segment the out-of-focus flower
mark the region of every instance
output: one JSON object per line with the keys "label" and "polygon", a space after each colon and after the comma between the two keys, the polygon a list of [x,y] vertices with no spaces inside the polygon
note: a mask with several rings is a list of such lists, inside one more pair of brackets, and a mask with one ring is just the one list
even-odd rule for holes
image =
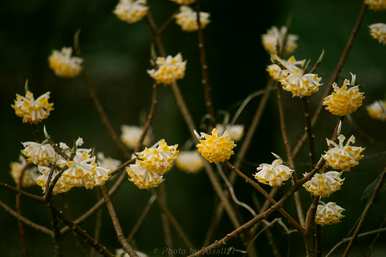
{"label": "out-of-focus flower", "polygon": [[16,115],[22,118],[22,121],[25,123],[36,124],[47,118],[53,109],[53,103],[49,103],[50,91],[40,96],[36,99],[34,98],[33,93],[27,90],[25,96],[18,95],[17,93],[14,105],[11,106],[14,110]]}
{"label": "out-of-focus flower", "polygon": [[210,135],[205,133],[201,133],[199,142],[196,146],[199,152],[205,159],[211,163],[220,163],[230,159],[231,155],[234,154],[233,149],[236,145],[229,135],[224,135],[226,134],[220,135],[217,130],[218,129],[213,129]]}
{"label": "out-of-focus flower", "polygon": [[114,14],[121,20],[126,22],[130,24],[140,21],[147,13],[148,11],[148,7],[146,4],[146,0],[120,0],[116,7],[114,11]]}
{"label": "out-of-focus flower", "polygon": [[280,186],[292,176],[293,170],[288,167],[289,166],[284,165],[282,159],[275,155],[277,158],[271,163],[273,164],[264,163],[260,164],[257,168],[257,173],[254,174],[255,179],[261,183],[269,185],[273,187],[277,187]]}
{"label": "out-of-focus flower", "polygon": [[386,121],[386,101],[378,100],[380,101],[376,101],[366,107],[368,113],[371,118],[380,120],[381,121]]}
{"label": "out-of-focus flower", "polygon": [[242,137],[244,132],[244,126],[242,125],[228,125],[218,124],[217,123],[216,128],[219,134],[221,134],[228,135],[231,139],[235,141],[239,141]]}
{"label": "out-of-focus flower", "polygon": [[82,64],[83,60],[81,58],[72,56],[72,51],[73,51],[71,47],[64,47],[60,50],[62,51],[54,50],[52,53],[49,57],[48,62],[49,60],[49,65],[50,67],[57,76],[65,78],[73,78],[79,75],[82,70]]}
{"label": "out-of-focus flower", "polygon": [[[130,257],[129,254],[128,254],[122,249],[118,249],[117,248],[115,257]],[[137,251],[136,250],[136,255],[137,253],[138,257],[148,257],[147,255],[141,252]]]}
{"label": "out-of-focus flower", "polygon": [[267,32],[267,33],[262,35],[262,43],[264,48],[269,54],[274,55],[278,54],[278,53],[280,49],[279,48],[284,45],[283,44],[286,37],[285,50],[284,54],[289,54],[291,53],[296,49],[298,45],[297,44],[298,36],[293,34],[288,34],[287,35],[288,31],[287,27],[283,26],[280,29],[275,26],[272,26]]}
{"label": "out-of-focus flower", "polygon": [[178,145],[169,146],[163,138],[153,146],[148,148],[146,147],[143,151],[136,153],[137,159],[138,164],[145,169],[157,174],[162,175],[172,168],[174,162],[178,155],[178,151],[177,149]]}
{"label": "out-of-focus flower", "polygon": [[17,162],[12,162],[10,165],[10,172],[12,177],[13,177],[15,184],[19,184],[20,180],[20,176],[22,175],[23,169],[24,171],[24,175],[22,181],[22,187],[30,187],[36,185],[35,180],[35,178],[37,174],[37,170],[36,166],[30,167],[28,167],[28,163],[27,162],[23,156],[20,156],[19,161]]}
{"label": "out-of-focus flower", "polygon": [[121,163],[122,162],[118,160],[113,158],[107,157],[102,153],[101,152],[97,154],[97,157],[98,165],[110,171],[110,172],[116,170],[119,166]]}
{"label": "out-of-focus flower", "polygon": [[[133,149],[137,148],[143,131],[143,128],[136,126],[121,125],[121,139],[123,143],[131,149]],[[151,141],[152,136],[150,131],[148,131],[144,139],[143,145],[148,145]]]}
{"label": "out-of-focus flower", "polygon": [[171,0],[171,1],[176,3],[180,5],[189,5],[195,2],[195,0]]}
{"label": "out-of-focus flower", "polygon": [[183,151],[181,152],[180,152],[176,160],[176,166],[181,170],[190,173],[195,173],[202,169],[204,166],[204,161],[197,151]]}
{"label": "out-of-focus flower", "polygon": [[183,61],[181,53],[175,56],[159,57],[156,60],[156,69],[147,70],[149,74],[158,84],[171,85],[177,81],[177,80],[181,79],[185,76],[186,62],[187,61]]}
{"label": "out-of-focus flower", "polygon": [[312,178],[303,185],[304,188],[314,196],[327,197],[331,194],[339,190],[340,190],[344,180],[345,179],[341,178],[342,173],[341,172],[333,171],[327,171],[329,172],[315,174]]}
{"label": "out-of-focus flower", "polygon": [[338,144],[331,140],[327,139],[327,143],[330,148],[323,156],[329,166],[335,169],[344,171],[348,171],[353,167],[358,165],[363,156],[362,152],[365,151],[363,147],[352,146],[355,142],[355,138],[353,135],[347,140],[345,144],[344,143],[346,137],[343,135],[338,135]]}
{"label": "out-of-focus flower", "polygon": [[[323,99],[323,104],[328,111],[334,115],[341,116],[345,116],[350,114],[354,112],[362,105],[364,97],[363,93],[359,91],[359,87],[355,85],[355,81],[356,75],[352,74],[351,82],[346,78],[340,88],[334,81],[333,87],[334,91],[328,96]],[[350,85],[352,87],[347,87]]]}
{"label": "out-of-focus flower", "polygon": [[28,162],[32,163],[36,165],[45,166],[54,165],[61,159],[59,155],[55,152],[54,148],[49,144],[44,143],[42,144],[35,142],[25,142],[21,144],[25,147],[24,148],[21,152],[26,158]]}
{"label": "out-of-focus flower", "polygon": [[322,203],[317,206],[317,208],[315,220],[316,224],[323,225],[327,225],[340,223],[342,218],[345,216],[342,214],[344,210],[345,209],[333,202],[329,202],[325,204],[323,203]]}
{"label": "out-of-focus flower", "polygon": [[386,10],[386,0],[365,0],[365,4],[367,4],[369,9],[375,11],[379,11]]}
{"label": "out-of-focus flower", "polygon": [[[287,61],[282,59],[277,56],[273,56],[273,61],[275,61],[279,64],[276,66],[268,66],[267,70],[272,78],[280,82],[284,90],[292,93],[292,96],[304,97],[305,96],[310,96],[316,93],[321,85],[321,78],[317,74],[311,73],[305,73],[303,68],[305,61],[297,61],[294,57],[290,57]],[[280,64],[283,68],[279,67]]]}
{"label": "out-of-focus flower", "polygon": [[[179,13],[175,14],[176,23],[180,26],[183,31],[190,32],[196,31],[199,29],[197,19],[197,12],[193,11],[190,7],[186,6],[181,6],[180,9]],[[200,12],[200,21],[201,29],[204,29],[209,23],[210,22],[209,17],[209,13],[205,12]]]}
{"label": "out-of-focus flower", "polygon": [[382,23],[377,23],[369,26],[370,30],[370,35],[375,39],[381,44],[386,45],[386,24]]}
{"label": "out-of-focus flower", "polygon": [[139,189],[149,189],[154,188],[161,184],[164,180],[163,176],[156,173],[152,172],[141,166],[140,166],[137,161],[135,164],[132,164],[127,167],[126,166],[126,171],[129,177],[129,180],[135,184]]}

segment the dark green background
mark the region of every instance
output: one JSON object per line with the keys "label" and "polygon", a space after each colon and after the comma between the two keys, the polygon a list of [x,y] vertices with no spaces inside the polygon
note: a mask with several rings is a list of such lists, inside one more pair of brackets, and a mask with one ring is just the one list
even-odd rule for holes
{"label": "dark green background", "polygon": [[[86,86],[80,78],[69,80],[59,79],[48,69],[47,58],[51,50],[72,45],[73,35],[79,28],[81,46],[87,71],[96,82],[98,94],[116,129],[122,124],[140,124],[149,104],[152,81],[145,72],[149,67],[151,37],[144,21],[129,26],[120,21],[111,13],[117,1],[99,1],[1,0],[0,5],[0,139],[1,146],[0,180],[12,184],[9,174],[9,163],[17,159],[23,141],[43,139],[42,125],[32,126],[23,124],[10,107],[16,93],[23,93],[24,80],[28,77],[33,93],[40,94],[50,90],[56,109],[45,123],[50,134],[58,140],[69,142],[79,136],[83,137],[87,145],[114,157],[120,156],[102,125],[89,98]],[[310,1],[304,0],[282,1],[269,1],[203,0],[202,8],[211,13],[211,23],[206,30],[209,71],[216,109],[234,112],[239,103],[249,94],[264,87],[267,80],[265,70],[269,58],[260,44],[260,36],[272,25],[281,25],[292,19],[291,32],[299,35],[299,46],[296,57],[316,59],[323,48],[326,53],[320,72],[324,82],[328,80],[351,29],[361,1],[346,0]],[[361,199],[364,189],[374,179],[385,164],[386,137],[385,124],[369,119],[362,107],[352,118],[361,132],[344,123],[344,132],[356,134],[359,144],[366,146],[366,157],[357,168],[347,175],[343,189],[329,198],[346,208],[346,217],[342,224],[326,228],[323,232],[323,247],[328,249],[349,231],[364,204]],[[209,223],[215,201],[215,195],[205,174],[189,175],[174,170],[167,175],[166,183],[169,206],[188,233],[196,246],[200,246]],[[367,26],[372,23],[386,21],[385,13],[368,13],[347,64],[342,72],[342,77],[348,77],[350,72],[356,73],[366,97],[366,104],[385,97],[386,79],[385,48],[369,37]],[[180,51],[188,61],[186,77],[179,84],[197,124],[204,114],[204,109],[196,37],[194,33],[182,33],[173,22],[164,36],[167,52],[174,55]],[[251,150],[243,166],[244,171],[252,173],[258,163],[271,161],[271,151],[284,156],[278,128],[278,118],[275,101],[271,101],[255,136]],[[153,126],[156,138],[166,138],[169,142],[183,145],[189,136],[170,90],[162,86],[159,91],[159,103]],[[133,226],[150,194],[136,189],[131,183],[126,182],[114,199],[125,232]],[[154,207],[135,239],[136,246],[151,256],[157,256],[152,250],[164,248],[158,207]],[[0,209],[0,257],[20,256],[16,221]],[[76,189],[57,198],[57,204],[64,207],[67,214],[74,217],[92,204],[96,197],[95,192]],[[299,101],[286,95],[288,122],[292,143],[303,129],[303,118]],[[28,248],[32,257],[54,256],[50,239],[27,228]],[[302,238],[292,233],[290,242],[279,227],[274,227],[274,236],[282,245],[281,250],[284,257],[289,244],[291,256],[300,256]],[[42,224],[49,224],[48,209],[25,200],[22,212],[32,220]],[[324,112],[316,130],[319,154],[325,147],[324,138],[330,134],[336,120]],[[168,0],[149,0],[150,5],[158,23],[162,23],[177,7]],[[371,218],[365,224],[365,230],[377,227],[386,216],[385,191],[370,212]],[[103,212],[104,220],[102,231],[102,241],[112,248],[119,248],[107,212]],[[63,242],[66,256],[85,256],[89,248],[66,237]],[[253,191],[240,181],[236,186],[236,191],[244,201],[250,202]],[[271,256],[264,234],[255,241],[261,256]],[[248,124],[258,102],[254,99],[240,120]],[[354,256],[364,256],[370,238],[357,243]],[[386,238],[380,236],[374,256],[385,256],[386,248],[381,242]],[[0,190],[0,199],[14,206],[14,195]],[[227,219],[223,219],[217,237],[232,229]],[[305,155],[296,162],[299,173],[309,166]],[[92,233],[94,217],[85,224]],[[242,211],[243,220],[250,219],[249,214]],[[176,247],[184,247],[176,235]],[[313,110],[318,100],[316,96],[312,105]],[[292,209],[292,202],[288,201],[288,207]],[[305,202],[310,198],[304,193]],[[235,246],[243,247],[235,240]]]}

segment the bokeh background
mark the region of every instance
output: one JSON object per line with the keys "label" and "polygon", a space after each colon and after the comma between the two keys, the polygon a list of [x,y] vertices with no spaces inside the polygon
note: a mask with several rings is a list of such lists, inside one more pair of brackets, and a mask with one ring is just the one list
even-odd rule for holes
{"label": "bokeh background", "polygon": [[[83,137],[87,145],[118,159],[119,154],[102,125],[89,97],[86,85],[81,78],[66,80],[55,77],[48,67],[47,58],[53,49],[72,45],[75,32],[80,30],[80,41],[86,70],[97,84],[97,92],[117,132],[122,124],[141,124],[148,108],[152,82],[146,72],[149,67],[151,36],[144,21],[129,26],[111,14],[117,1],[61,0],[1,0],[0,5],[0,137],[1,146],[0,180],[12,184],[9,172],[9,163],[18,159],[22,141],[43,139],[42,125],[32,126],[23,124],[14,114],[10,106],[17,93],[24,93],[24,79],[29,79],[32,91],[39,95],[50,90],[56,109],[45,123],[50,134],[57,140],[71,142],[79,136]],[[296,0],[290,1],[211,1],[203,0],[202,9],[210,12],[212,22],[205,31],[211,84],[216,108],[232,114],[246,96],[264,87],[267,80],[265,68],[269,60],[260,43],[260,36],[272,25],[282,25],[291,20],[291,33],[299,34],[299,47],[295,56],[316,60],[323,48],[326,55],[319,71],[325,82],[335,66],[360,6],[361,0],[319,1]],[[345,236],[353,225],[364,204],[363,197],[366,188],[375,178],[385,164],[386,137],[385,124],[370,119],[362,107],[352,118],[352,123],[344,123],[344,132],[356,134],[359,144],[366,146],[366,158],[347,177],[343,189],[330,198],[346,208],[346,217],[341,224],[323,230],[323,248],[328,249],[339,239]],[[200,246],[211,218],[216,197],[204,172],[191,176],[174,169],[167,176],[166,184],[168,205],[190,236],[196,246]],[[385,97],[386,75],[385,48],[368,36],[368,24],[386,21],[385,13],[368,13],[340,78],[348,77],[350,71],[358,75],[358,80],[366,94],[366,104]],[[181,52],[188,61],[186,77],[179,85],[198,125],[205,112],[203,102],[196,34],[184,33],[173,22],[164,34],[167,53],[174,54]],[[276,103],[272,97],[242,168],[251,174],[258,163],[271,161],[270,151],[285,156],[280,138]],[[159,103],[152,129],[157,138],[166,138],[169,142],[183,145],[190,136],[180,115],[171,92],[167,87],[161,87],[159,91]],[[137,189],[126,181],[114,198],[123,227],[127,232],[132,227],[151,193]],[[160,256],[153,250],[165,248],[158,206],[154,205],[147,219],[135,239],[135,245],[150,256]],[[20,256],[16,221],[0,209],[0,257]],[[75,189],[56,199],[57,204],[63,208],[69,217],[74,217],[93,204],[97,196],[95,191]],[[30,256],[53,256],[52,239],[38,234],[27,227],[26,231]],[[292,143],[303,129],[303,119],[299,101],[286,95],[287,117]],[[282,256],[299,256],[302,240],[299,235],[288,236],[276,225],[273,229],[275,239],[281,243]],[[386,192],[382,191],[373,208],[363,230],[373,229],[379,226],[386,217]],[[148,0],[156,20],[160,24],[177,9],[176,5],[166,0]],[[49,213],[47,209],[25,200],[23,204],[23,213],[35,222],[49,225]],[[324,112],[316,130],[319,153],[325,146],[325,137],[330,134],[336,120]],[[120,247],[107,214],[104,209],[101,240],[112,249]],[[66,236],[63,240],[65,256],[86,256],[89,251],[88,247]],[[260,198],[240,181],[235,186],[242,199],[250,203],[253,197]],[[371,237],[357,242],[352,256],[366,256]],[[255,242],[260,256],[272,256],[263,234]],[[260,99],[254,99],[241,117],[239,121],[247,125]],[[380,236],[372,256],[386,256],[385,236]],[[224,217],[215,236],[219,237],[233,228]],[[0,199],[13,206],[15,200],[13,194],[0,190]],[[304,172],[309,165],[305,153],[297,161],[297,169]],[[95,216],[86,222],[84,227],[92,233],[95,221]],[[184,247],[178,236],[174,235],[175,247]],[[251,217],[241,210],[240,215],[245,221]],[[315,95],[312,105],[313,110],[319,98]],[[231,244],[242,247],[237,239]],[[306,202],[310,200],[307,194],[302,194]],[[292,201],[287,201],[288,208],[292,209]],[[33,192],[42,193],[38,187]]]}

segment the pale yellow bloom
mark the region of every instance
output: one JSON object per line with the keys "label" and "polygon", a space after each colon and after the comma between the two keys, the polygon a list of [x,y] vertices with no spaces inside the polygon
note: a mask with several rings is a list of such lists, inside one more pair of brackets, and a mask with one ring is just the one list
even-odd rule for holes
{"label": "pale yellow bloom", "polygon": [[201,133],[199,142],[196,146],[199,152],[205,159],[211,163],[218,163],[223,162],[229,160],[231,156],[234,153],[232,149],[236,146],[233,140],[227,135],[219,135],[217,129],[213,129],[210,135],[205,133]]}
{"label": "pale yellow bloom", "polygon": [[54,50],[52,53],[49,57],[49,65],[50,67],[57,76],[65,78],[73,78],[79,75],[82,70],[82,64],[83,60],[81,58],[72,56],[72,51],[73,51],[71,47],[64,47],[60,50],[62,51]]}
{"label": "pale yellow bloom", "polygon": [[[143,131],[143,128],[136,126],[121,125],[121,139],[124,144],[131,149],[133,149],[137,148]],[[148,131],[144,139],[143,145],[148,145],[151,141],[152,140],[151,131]]]}
{"label": "pale yellow bloom", "polygon": [[342,218],[345,216],[342,214],[344,210],[345,209],[333,202],[329,202],[325,204],[324,203],[320,203],[317,207],[316,215],[315,220],[316,224],[323,225],[327,225],[340,223]]}
{"label": "pale yellow bloom", "polygon": [[176,3],[180,5],[189,5],[195,2],[195,0],[171,0],[171,1]]}
{"label": "pale yellow bloom", "polygon": [[384,100],[378,100],[380,101],[376,101],[366,107],[368,113],[371,118],[380,120],[381,121],[386,121],[386,101]]}
{"label": "pale yellow bloom", "polygon": [[219,134],[221,134],[228,135],[232,140],[237,141],[241,140],[242,137],[244,132],[244,126],[235,124],[236,125],[228,125],[218,124],[217,123],[216,128]]}
{"label": "pale yellow bloom", "polygon": [[146,4],[146,0],[120,0],[116,7],[114,11],[114,14],[121,20],[126,22],[130,24],[137,22],[142,19],[145,15],[147,15],[148,10],[148,6]]}
{"label": "pale yellow bloom", "polygon": [[268,65],[266,69],[271,78],[277,81],[281,81],[279,80],[286,78],[287,75],[288,77],[288,71],[284,69],[282,69],[279,65],[275,64],[270,64],[272,65]]}
{"label": "pale yellow bloom", "polygon": [[37,169],[35,166],[31,167],[27,167],[28,163],[27,162],[23,156],[20,156],[19,161],[17,162],[12,162],[10,165],[10,170],[11,176],[13,177],[15,184],[19,184],[21,174],[24,169],[24,174],[22,182],[22,187],[30,187],[36,185],[35,178],[37,174]]}
{"label": "pale yellow bloom", "polygon": [[367,4],[369,9],[375,11],[379,11],[386,10],[386,0],[364,0],[365,2],[365,4]]}
{"label": "pale yellow bloom", "polygon": [[126,171],[129,177],[129,180],[135,184],[139,189],[149,189],[154,188],[160,185],[164,180],[163,176],[159,174],[150,171],[140,165],[137,160],[136,164],[132,164],[127,167],[126,166]]}
{"label": "pale yellow bloom", "polygon": [[14,104],[12,107],[14,110],[16,115],[22,118],[22,121],[25,123],[36,124],[47,118],[53,109],[53,103],[49,103],[50,92],[45,93],[36,99],[34,98],[33,93],[27,90],[25,96],[22,96],[16,93],[16,98]]}
{"label": "pale yellow bloom", "polygon": [[386,45],[386,24],[382,23],[377,23],[369,26],[370,30],[370,35],[380,43],[384,45]]}
{"label": "pale yellow bloom", "polygon": [[195,173],[201,170],[204,166],[204,161],[197,151],[183,151],[181,152],[180,152],[176,160],[176,166],[181,170],[190,173]]}
{"label": "pale yellow bloom", "polygon": [[98,165],[110,171],[110,172],[116,170],[120,165],[121,163],[122,162],[113,158],[107,157],[102,153],[98,153],[97,156]]}
{"label": "pale yellow bloom", "polygon": [[323,156],[329,166],[335,169],[340,170],[347,171],[359,164],[359,160],[363,159],[363,154],[364,148],[351,145],[355,143],[355,137],[351,136],[344,145],[345,138],[346,139],[344,135],[338,135],[338,144],[331,140],[327,139],[327,143],[330,148]]}
{"label": "pale yellow bloom", "polygon": [[269,54],[274,55],[278,54],[279,49],[283,44],[283,43],[286,37],[287,40],[285,46],[285,53],[288,54],[292,53],[297,47],[297,44],[298,36],[291,34],[287,34],[287,27],[284,26],[279,29],[275,26],[272,26],[267,32],[267,33],[262,35],[262,43],[264,48]]}
{"label": "pale yellow bloom", "polygon": [[[364,97],[363,93],[359,91],[359,87],[355,85],[355,75],[352,74],[352,78],[351,81],[345,79],[341,87],[338,87],[336,83],[333,84],[334,91],[328,96],[323,99],[323,104],[328,111],[334,115],[341,116],[345,116],[350,114],[354,112],[362,105]],[[350,85],[352,87],[347,87]]]}
{"label": "pale yellow bloom", "polygon": [[[197,12],[193,11],[190,7],[186,6],[181,6],[180,9],[179,13],[175,14],[176,23],[180,26],[183,31],[189,32],[198,31]],[[209,17],[209,13],[205,12],[200,12],[200,19],[201,29],[204,29],[209,23],[210,22]]]}
{"label": "pale yellow bloom", "polygon": [[315,174],[311,179],[304,184],[303,185],[304,188],[314,196],[327,197],[331,194],[341,189],[341,187],[343,184],[344,179],[342,178],[341,177],[342,173],[341,172],[333,171],[327,171],[329,172]]}
{"label": "pale yellow bloom", "polygon": [[21,144],[25,147],[24,148],[21,152],[26,158],[29,163],[32,163],[36,165],[47,166],[51,165],[55,165],[61,158],[55,151],[53,147],[49,144],[44,143],[42,144],[35,142],[25,142]]}
{"label": "pale yellow bloom", "polygon": [[177,149],[178,145],[169,146],[163,138],[153,146],[148,148],[146,147],[143,151],[136,153],[137,159],[138,164],[145,169],[157,174],[162,175],[164,174],[172,168],[174,162],[178,155],[178,151]]}
{"label": "pale yellow bloom", "polygon": [[[47,185],[49,175],[51,171],[51,168],[43,166],[38,166],[38,169],[40,174],[35,180],[36,184],[40,186],[42,189],[44,193],[46,189],[46,183]],[[61,178],[59,178],[53,189],[53,194],[57,194],[64,193],[70,190],[74,187],[74,185],[67,183]],[[58,171],[55,171],[51,177],[55,177],[58,173]]]}
{"label": "pale yellow bloom", "polygon": [[279,71],[278,67],[274,66],[268,68],[268,71],[272,77],[280,82],[284,90],[291,92],[293,96],[301,97],[310,96],[316,93],[321,85],[321,78],[317,74],[311,73],[305,73],[303,68],[305,61],[297,61],[294,57],[290,57],[287,61],[282,59],[277,56],[273,56],[273,60],[283,67],[283,69]]}
{"label": "pale yellow bloom", "polygon": [[280,186],[286,181],[291,178],[293,171],[293,170],[288,167],[289,166],[284,165],[282,160],[280,158],[276,158],[271,164],[264,163],[260,164],[257,168],[257,173],[254,174],[254,178],[261,183],[269,185],[273,187],[277,187]]}
{"label": "pale yellow bloom", "polygon": [[147,70],[149,74],[158,84],[171,85],[185,76],[186,62],[187,61],[183,61],[181,53],[175,56],[159,57],[156,60],[156,69]]}

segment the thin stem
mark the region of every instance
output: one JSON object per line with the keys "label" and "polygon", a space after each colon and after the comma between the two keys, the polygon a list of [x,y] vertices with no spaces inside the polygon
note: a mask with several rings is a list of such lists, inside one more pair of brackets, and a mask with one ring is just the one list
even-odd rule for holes
{"label": "thin stem", "polygon": [[44,201],[43,197],[30,193],[9,185],[2,182],[0,182],[0,187],[2,187],[7,190],[11,192],[18,193],[19,193],[27,198],[37,202],[44,203]]}
{"label": "thin stem", "polygon": [[129,254],[129,256],[138,257],[137,253],[134,250],[127,241],[124,235],[121,225],[114,207],[107,190],[105,186],[103,184],[100,188],[102,195],[105,200],[107,209],[109,214],[112,221],[112,223],[116,233],[116,236],[121,245],[125,251],[125,252]]}
{"label": "thin stem", "polygon": [[[173,249],[173,239],[171,231],[170,224],[169,220],[164,211],[162,211],[166,209],[166,197],[165,186],[166,185],[162,184],[159,188],[158,195],[158,203],[161,209],[161,217],[164,235],[165,244],[169,249]],[[172,257],[172,251],[168,251],[168,255]]]}
{"label": "thin stem", "polygon": [[[102,215],[103,213],[101,209],[99,210],[98,210],[96,214],[95,225],[94,236],[95,240],[99,241],[101,231],[102,223]],[[95,257],[96,255],[96,251],[93,247],[90,249],[90,253],[89,256],[91,257]],[[97,199],[101,198],[100,197],[100,193],[98,191],[97,195]]]}
{"label": "thin stem", "polygon": [[385,167],[381,174],[370,198],[361,214],[360,218],[352,234],[352,236],[345,249],[342,255],[342,257],[347,257],[352,247],[354,242],[358,235],[361,228],[370,208],[374,202],[375,199],[378,194],[379,193],[384,181],[386,173],[386,167]]}
{"label": "thin stem", "polygon": [[[346,63],[350,52],[359,30],[363,22],[364,17],[367,9],[367,5],[363,2],[361,6],[352,29],[345,46],[342,51],[340,55],[339,59],[323,93],[322,94],[322,99],[328,95],[331,90],[332,83],[336,81],[340,74],[342,69]],[[304,133],[295,145],[292,151],[293,157],[297,156],[304,144],[307,138],[307,133]],[[319,105],[312,118],[311,125],[314,126],[318,119],[323,108],[322,101]]]}
{"label": "thin stem", "polygon": [[152,121],[153,120],[156,108],[158,102],[157,97],[157,86],[155,83],[152,88],[152,92],[151,96],[150,107],[144,124],[143,127],[141,136],[139,140],[138,148],[134,150],[137,151],[141,149],[147,134],[150,128]]}
{"label": "thin stem", "polygon": [[[21,209],[21,199],[22,193],[21,195],[20,191],[23,186],[23,182],[25,175],[26,171],[29,167],[29,165],[25,165],[21,171],[21,173],[18,181],[17,182],[17,189],[18,191],[16,195],[16,204],[15,208],[17,213],[20,215],[22,214]],[[24,224],[19,220],[17,220],[18,224],[18,229],[20,244],[21,256],[26,257],[28,256],[26,243],[25,236]]]}

